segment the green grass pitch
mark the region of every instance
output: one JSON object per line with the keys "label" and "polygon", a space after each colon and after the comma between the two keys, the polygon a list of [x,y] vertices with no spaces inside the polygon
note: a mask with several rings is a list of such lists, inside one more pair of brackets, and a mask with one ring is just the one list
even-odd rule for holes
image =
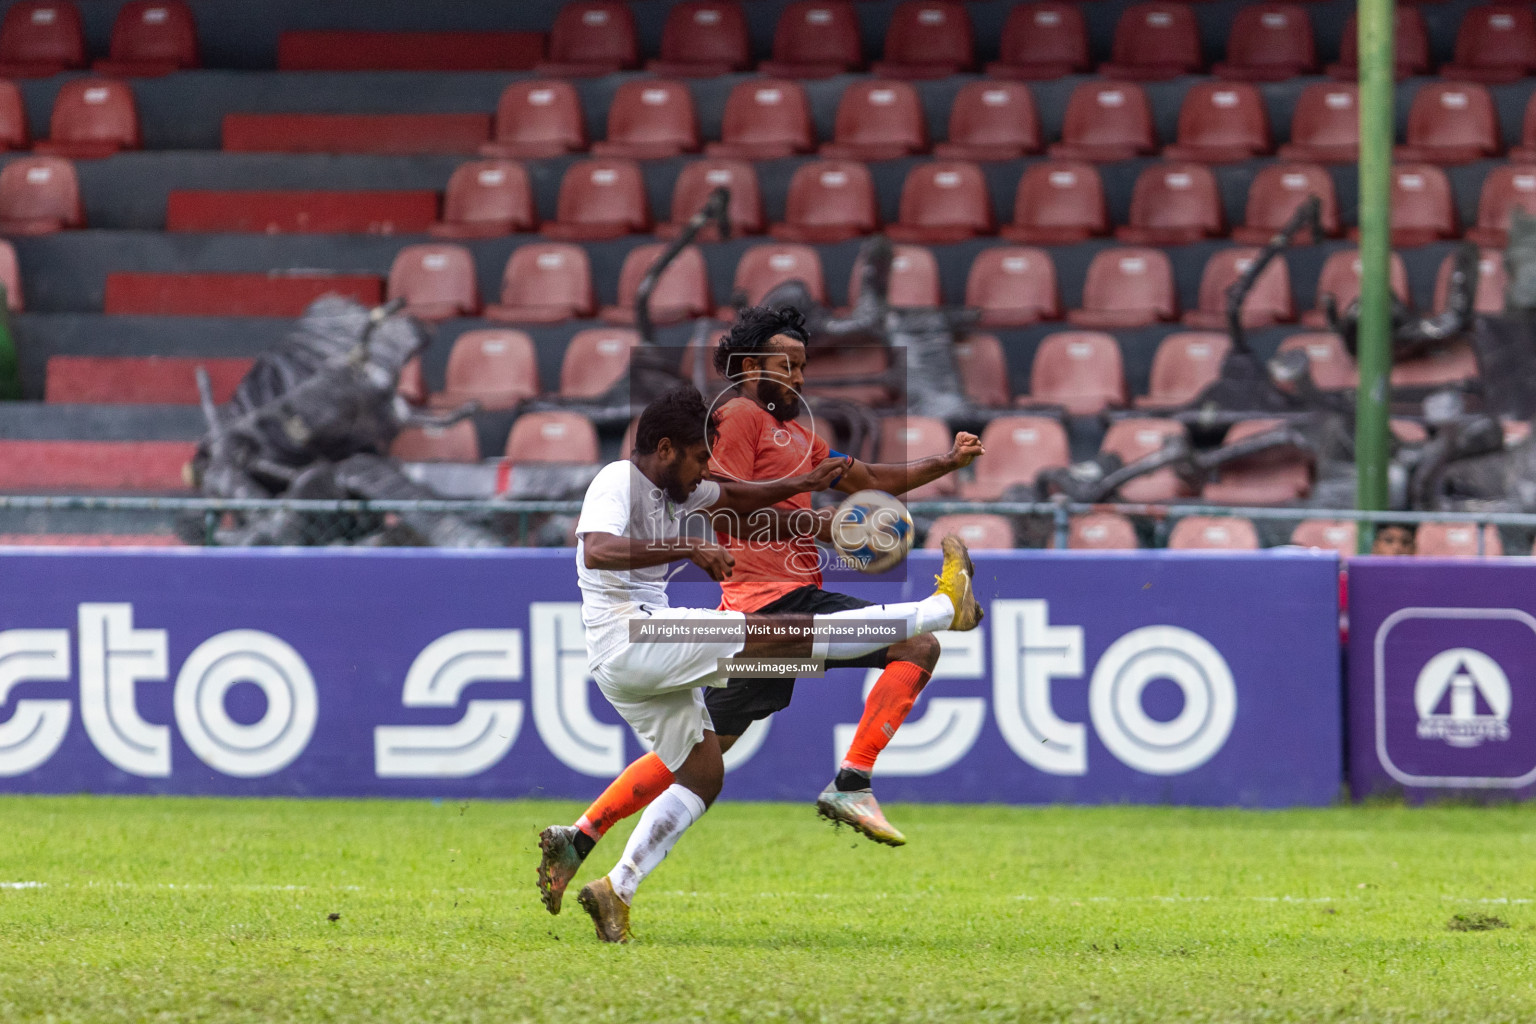
{"label": "green grass pitch", "polygon": [[[911,841],[904,849],[882,848],[817,821],[810,806],[721,804],[690,832],[636,898],[634,945],[600,946],[572,897],[558,919],[541,909],[534,887],[537,829],[573,818],[576,804],[544,802],[321,801],[0,797],[0,1022],[541,1021],[1223,1022],[1532,1022],[1536,1005],[1536,807],[1375,807],[1279,812],[1146,808],[1026,808],[893,805],[888,811]],[[578,882],[607,870],[620,853],[627,825],[600,844]]]}

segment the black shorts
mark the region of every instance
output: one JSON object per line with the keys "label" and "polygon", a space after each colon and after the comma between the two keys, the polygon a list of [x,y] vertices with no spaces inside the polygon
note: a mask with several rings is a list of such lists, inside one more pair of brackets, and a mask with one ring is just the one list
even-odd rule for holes
{"label": "black shorts", "polygon": [[[717,734],[724,736],[739,736],[755,721],[765,718],[788,706],[791,700],[795,681],[794,677],[732,679],[726,686],[706,688],[705,701]],[[807,586],[791,592],[750,614],[825,614],[868,607],[875,603],[846,595],[826,591],[816,586]],[[856,658],[831,662],[838,667],[883,668],[887,663],[887,655],[884,649]]]}

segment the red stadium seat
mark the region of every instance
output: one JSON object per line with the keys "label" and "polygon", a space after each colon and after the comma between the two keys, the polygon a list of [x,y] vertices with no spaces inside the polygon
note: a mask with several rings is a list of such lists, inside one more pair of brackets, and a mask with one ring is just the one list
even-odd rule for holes
{"label": "red stadium seat", "polygon": [[[1505,293],[1508,283],[1507,272],[1504,266],[1503,254],[1500,250],[1482,249],[1478,263],[1479,276],[1474,298],[1474,309],[1480,313],[1502,313],[1505,308]],[[1456,255],[1453,251],[1443,259],[1438,270],[1432,307],[1434,311],[1442,311],[1448,307],[1450,280]]]}
{"label": "red stadium seat", "polygon": [[1291,543],[1298,546],[1327,551],[1333,551],[1342,556],[1351,557],[1357,554],[1357,527],[1354,522],[1341,520],[1307,519],[1298,524],[1291,534]]}
{"label": "red stadium seat", "polygon": [[1536,14],[1526,5],[1496,3],[1469,7],[1463,14],[1457,35],[1454,62],[1441,68],[1441,75],[1449,80],[1494,83],[1514,82],[1536,70]]}
{"label": "red stadium seat", "polygon": [[774,237],[788,241],[828,243],[871,233],[879,228],[878,208],[872,176],[863,162],[848,160],[820,160],[802,164],[791,177],[785,209],[786,223],[771,225],[769,233]]}
{"label": "red stadium seat", "polygon": [[18,87],[13,82],[0,80],[0,150],[24,150],[30,148],[30,134],[22,96]]}
{"label": "red stadium seat", "polygon": [[467,419],[445,427],[429,426],[403,428],[390,446],[390,456],[405,462],[432,462],[473,463],[481,460],[477,430],[473,422]]}
{"label": "red stadium seat", "polygon": [[955,342],[952,351],[965,393],[975,405],[986,408],[1003,408],[1012,404],[1009,371],[1001,343],[994,334],[967,333]]}
{"label": "red stadium seat", "polygon": [[1168,537],[1167,547],[1172,550],[1257,550],[1261,547],[1255,526],[1250,519],[1240,517],[1187,516],[1179,520],[1174,526]]}
{"label": "red stadium seat", "polygon": [[1269,120],[1261,95],[1254,86],[1241,83],[1201,82],[1190,87],[1181,103],[1176,142],[1163,148],[1164,159],[1213,163],[1225,163],[1243,161],[1269,152],[1272,148]]}
{"label": "red stadium seat", "polygon": [[1029,244],[1052,245],[1069,244],[1108,232],[1108,216],[1103,185],[1099,172],[1091,163],[1048,160],[1029,164],[1021,176],[1017,188],[1012,222],[1002,227],[999,233],[1006,239]]}
{"label": "red stadium seat", "polygon": [[568,167],[562,180],[557,203],[557,219],[543,225],[540,232],[548,237],[563,240],[596,240],[616,238],[630,233],[645,233],[650,229],[651,221],[642,175],[637,164],[625,159],[589,159],[575,162]]}
{"label": "red stadium seat", "polygon": [[555,77],[595,77],[638,66],[639,56],[633,15],[626,4],[601,0],[576,0],[565,5],[557,14],[548,37],[548,59],[535,67],[539,74]]}
{"label": "red stadium seat", "polygon": [[473,255],[466,247],[448,244],[408,245],[398,253],[390,269],[387,286],[388,299],[406,298],[408,312],[421,319],[434,320],[458,316],[472,316],[480,310]]}
{"label": "red stadium seat", "polygon": [[960,161],[934,161],[913,167],[906,177],[901,195],[898,222],[888,227],[886,234],[895,241],[931,244],[955,242],[980,235],[990,235],[996,230],[985,178],[976,164]]}
{"label": "red stadium seat", "polygon": [[139,121],[132,91],[126,83],[100,78],[83,78],[65,82],[56,96],[50,122],[50,137],[37,143],[35,152],[75,159],[104,158],[122,150],[141,148]]}
{"label": "red stadium seat", "polygon": [[69,0],[20,0],[8,8],[0,25],[0,77],[47,77],[66,70],[84,67],[86,62],[85,42],[79,11]]}
{"label": "red stadium seat", "polygon": [[[1288,503],[1306,496],[1311,486],[1311,459],[1290,449],[1278,449],[1225,464],[1220,471],[1220,478],[1206,483],[1202,493],[1203,500],[1220,504],[1243,505],[1275,505]],[[1282,424],[1281,420],[1269,419],[1242,420],[1229,428],[1224,443],[1229,444],[1264,433]]]}
{"label": "red stadium seat", "polygon": [[863,60],[858,23],[853,4],[845,0],[797,0],[783,8],[776,25],[771,60],[758,65],[762,75],[794,79],[825,78],[862,68]]}
{"label": "red stadium seat", "polygon": [[1009,487],[1022,484],[1033,486],[1041,470],[1063,467],[1070,463],[1068,439],[1062,424],[1054,418],[1021,415],[998,417],[990,420],[980,438],[988,454],[974,463],[975,479],[961,484],[962,495],[968,500],[998,500]]}
{"label": "red stadium seat", "polygon": [[586,149],[587,141],[580,100],[574,86],[570,82],[538,79],[511,83],[504,89],[499,99],[495,116],[492,141],[481,146],[480,153],[485,156],[527,159],[557,156]]}
{"label": "red stadium seat", "polygon": [[482,329],[464,332],[455,340],[448,359],[444,391],[431,396],[431,404],[438,409],[452,409],[470,401],[478,401],[484,410],[493,411],[512,409],[525,399],[536,397],[540,391],[536,351],[532,339],[523,331],[504,329]]}
{"label": "red stadium seat", "polygon": [[214,401],[222,404],[231,400],[241,379],[251,368],[253,360],[249,358],[82,356],[52,355],[47,360],[44,400],[51,404],[122,404],[195,405],[200,403],[196,371],[201,368],[207,371]]}
{"label": "red stadium seat", "polygon": [[1298,206],[1310,196],[1315,195],[1321,200],[1320,221],[1325,235],[1337,235],[1339,231],[1336,195],[1332,178],[1324,168],[1313,164],[1275,163],[1261,167],[1250,186],[1245,209],[1245,223],[1232,230],[1233,241],[1245,244],[1266,244],[1291,217]]}
{"label": "red stadium seat", "polygon": [[1016,159],[1024,155],[1039,152],[1042,147],[1040,125],[1031,92],[1024,84],[1011,82],[971,82],[956,94],[950,111],[946,141],[934,147],[935,155],[943,159],[986,161]]}
{"label": "red stadium seat", "polygon": [[[1428,73],[1431,65],[1428,43],[1428,31],[1422,14],[1416,6],[1396,5],[1394,39],[1396,77],[1401,78]],[[1341,40],[1339,62],[1328,67],[1325,73],[1334,78],[1349,81],[1358,80],[1358,23],[1356,14],[1351,13],[1346,21]]]}
{"label": "red stadium seat", "polygon": [[1519,209],[1530,215],[1536,215],[1536,163],[1503,165],[1492,168],[1484,179],[1479,201],[1476,225],[1466,232],[1466,239],[1482,246],[1502,249],[1508,242],[1508,236],[1513,210]]}
{"label": "red stadium seat", "polygon": [[[1396,247],[1413,247],[1459,236],[1454,199],[1450,182],[1444,170],[1432,164],[1395,165],[1392,171],[1391,202],[1391,244]],[[1349,231],[1350,239],[1359,239],[1359,229],[1355,228]]]}
{"label": "red stadium seat", "polygon": [[461,238],[484,238],[537,230],[537,217],[527,172],[521,164],[506,160],[470,161],[459,166],[450,178],[444,194],[443,219],[431,225],[429,232],[438,237]]}
{"label": "red stadium seat", "polygon": [[[1160,452],[1171,438],[1184,438],[1185,427],[1176,420],[1151,418],[1128,418],[1114,421],[1106,432],[1100,446],[1101,453],[1112,453],[1119,456],[1125,466]],[[1192,493],[1172,468],[1163,468],[1130,481],[1120,487],[1117,492],[1118,500],[1140,503],[1168,502]]]}
{"label": "red stadium seat", "polygon": [[[1347,249],[1333,252],[1324,263],[1318,280],[1316,308],[1303,314],[1301,322],[1308,327],[1326,327],[1327,321],[1322,300],[1325,295],[1333,296],[1338,312],[1342,315],[1348,306],[1360,296],[1361,260],[1358,250]],[[1392,253],[1389,278],[1392,290],[1404,304],[1409,302],[1408,279],[1405,265],[1398,254]]]}
{"label": "red stadium seat", "polygon": [[[942,300],[937,260],[932,251],[920,245],[899,244],[894,246],[889,277],[887,299],[890,305],[897,307],[931,307],[940,305]],[[861,270],[861,260],[855,258],[849,284],[850,306],[854,300]]]}
{"label": "red stadium seat", "polygon": [[1358,386],[1358,369],[1339,336],[1331,332],[1293,334],[1284,339],[1277,351],[1281,353],[1299,350],[1306,354],[1312,380],[1317,387],[1323,390],[1349,390]]}
{"label": "red stadium seat", "polygon": [[[884,464],[901,464],[950,453],[953,443],[953,436],[945,422],[941,419],[919,416],[884,417],[880,422],[879,440],[874,461]],[[905,493],[902,498],[907,501],[942,500],[954,497],[959,489],[958,480],[953,473]]]}
{"label": "red stadium seat", "polygon": [[624,82],[616,91],[609,105],[606,139],[591,146],[594,156],[635,159],[663,159],[698,150],[700,144],[697,119],[691,94],[687,87],[677,82],[647,79]]}
{"label": "red stadium seat", "polygon": [[1020,397],[1017,404],[1032,406],[1042,405],[1061,406],[1069,415],[1095,415],[1112,406],[1123,407],[1126,403],[1126,387],[1120,349],[1112,335],[1094,331],[1068,331],[1050,334],[1042,340],[1035,353],[1031,370],[1029,395]]}
{"label": "red stadium seat", "polygon": [[0,487],[7,491],[61,491],[74,494],[83,491],[130,491],[183,492],[187,488],[181,471],[194,454],[196,444],[187,441],[51,440],[0,439]]}
{"label": "red stadium seat", "polygon": [[1062,132],[1062,141],[1051,146],[1048,151],[1053,158],[1099,162],[1117,162],[1154,152],[1157,148],[1150,108],[1145,92],[1139,84],[1128,82],[1090,82],[1075,87],[1066,109]]}
{"label": "red stadium seat", "polygon": [[1433,350],[1417,358],[1397,360],[1391,368],[1390,383],[1394,389],[1435,389],[1476,379],[1479,373],[1476,355],[1468,343],[1456,343]]}
{"label": "red stadium seat", "polygon": [[844,90],[838,105],[834,125],[834,141],[822,145],[820,152],[824,157],[865,161],[893,159],[925,151],[928,147],[926,123],[917,90],[908,83],[889,80],[861,80],[849,84]]}
{"label": "red stadium seat", "polygon": [[987,64],[986,73],[992,77],[1023,80],[1050,80],[1089,70],[1090,55],[1085,22],[1078,5],[1050,0],[1041,2],[1021,3],[1012,7],[1002,33],[998,61]]}
{"label": "red stadium seat", "polygon": [[487,319],[508,323],[549,323],[592,316],[595,304],[590,263],[585,249],[577,245],[536,243],[521,246],[513,251],[505,267],[499,303],[485,307],[484,315]]}
{"label": "red stadium seat", "polygon": [[1145,81],[1162,80],[1200,72],[1204,65],[1194,11],[1188,4],[1175,2],[1134,3],[1123,10],[1115,28],[1111,61],[1098,67],[1102,77]]}
{"label": "red stadium seat", "polygon": [[118,10],[112,29],[108,59],[96,61],[92,68],[100,74],[125,77],[146,77],[168,74],[178,70],[198,67],[199,62],[194,18],[190,7],[182,0],[130,0]]}
{"label": "red stadium seat", "polygon": [[883,59],[872,67],[873,74],[886,78],[909,79],[934,79],[970,71],[974,68],[974,45],[972,25],[964,4],[953,0],[903,0],[891,14],[884,41]]}
{"label": "red stadium seat", "polygon": [[1136,397],[1135,408],[1145,410],[1170,409],[1188,405],[1210,384],[1218,378],[1225,358],[1230,349],[1230,337],[1223,333],[1198,331],[1168,334],[1159,344],[1153,356],[1148,395]]}
{"label": "red stadium seat", "polygon": [[[763,244],[750,247],[740,258],[734,275],[733,302],[738,295],[748,305],[757,305],[773,289],[788,281],[801,281],[818,302],[826,303],[826,290],[822,266],[818,252],[809,245],[791,244]],[[728,311],[721,311],[724,319],[733,315]]]}
{"label": "red stadium seat", "polygon": [[1133,550],[1139,547],[1135,527],[1130,519],[1118,513],[1099,511],[1073,517],[1069,525],[1068,548],[1074,550]]}
{"label": "red stadium seat", "polygon": [[1222,235],[1225,227],[1217,181],[1209,168],[1197,163],[1164,163],[1147,166],[1139,175],[1134,186],[1128,224],[1117,229],[1114,237],[1127,244],[1164,246],[1185,244]]}
{"label": "red stadium seat", "polygon": [[[1226,308],[1226,290],[1248,270],[1260,251],[1255,247],[1232,247],[1213,253],[1204,265],[1199,291],[1198,308],[1185,313],[1181,321],[1188,326],[1212,330],[1223,330],[1227,327]],[[1295,320],[1288,265],[1282,255],[1270,261],[1254,282],[1240,309],[1241,324],[1248,329],[1261,328]]]}
{"label": "red stadium seat", "polygon": [[1083,289],[1082,308],[1068,311],[1067,320],[1078,326],[1096,328],[1117,328],[1141,326],[1178,318],[1178,306],[1171,265],[1166,253],[1158,249],[1143,247],[1117,247],[1103,250],[1095,255],[1088,268]]}
{"label": "red stadium seat", "polygon": [[1358,159],[1359,137],[1358,86],[1354,83],[1315,83],[1304,89],[1297,101],[1290,128],[1291,141],[1279,148],[1279,155],[1284,159],[1320,163],[1353,163]]}
{"label": "red stadium seat", "polygon": [[425,404],[428,397],[421,364],[421,358],[417,356],[408,361],[401,369],[396,384],[396,394],[414,408]]}
{"label": "red stadium seat", "polygon": [[1028,247],[1002,246],[984,250],[977,255],[970,268],[966,288],[965,305],[981,310],[981,323],[990,326],[1023,326],[1045,320],[1060,320],[1061,313],[1056,271],[1050,254],[1044,249]]}
{"label": "red stadium seat", "polygon": [[708,155],[745,160],[773,159],[811,152],[815,147],[814,130],[804,89],[794,81],[774,79],[745,80],[733,87],[728,97],[723,117],[721,141],[708,143],[704,150]]}
{"label": "red stadium seat", "polygon": [[1423,162],[1443,164],[1460,164],[1497,156],[1502,149],[1496,113],[1491,96],[1485,86],[1463,83],[1431,83],[1423,86],[1415,95],[1409,112],[1405,145],[1395,147],[1395,159],[1401,162]]}
{"label": "red stadium seat", "polygon": [[1226,61],[1213,66],[1212,71],[1218,78],[1254,81],[1279,81],[1299,75],[1315,73],[1317,65],[1311,24],[1305,9],[1299,5],[1286,3],[1244,4],[1237,10],[1227,42]]}
{"label": "red stadium seat", "polygon": [[1511,162],[1536,163],[1536,101],[1528,101],[1525,107],[1522,123],[1521,144],[1509,150],[1508,157]]}
{"label": "red stadium seat", "polygon": [[107,273],[103,312],[109,314],[209,316],[300,316],[317,299],[328,294],[340,295],[372,308],[384,300],[383,281],[376,275],[315,272],[198,273],[114,272]]}
{"label": "red stadium seat", "polygon": [[747,69],[750,63],[750,46],[745,15],[740,5],[732,0],[685,0],[669,10],[662,31],[660,58],[647,63],[647,70],[657,75],[679,77],[713,77]]}
{"label": "red stadium seat", "polygon": [[[670,238],[680,234],[689,219],[703,207],[714,190],[723,186],[731,191],[727,211],[733,235],[763,233],[764,218],[758,180],[754,166],[744,160],[728,159],[704,159],[690,162],[684,166],[674,185],[671,209],[671,219],[668,223],[657,225],[655,233],[660,237]],[[719,240],[716,228],[710,223],[696,237],[701,241]]]}
{"label": "red stadium seat", "polygon": [[1415,535],[1415,554],[1419,557],[1454,558],[1498,557],[1504,554],[1498,529],[1492,525],[1483,526],[1482,551],[1479,551],[1479,538],[1477,526],[1471,523],[1426,522],[1419,525]]}
{"label": "red stadium seat", "polygon": [[573,335],[567,345],[561,368],[559,395],[564,398],[596,398],[606,393],[628,373],[632,350],[641,344],[639,337],[633,330],[611,327],[582,330]]}
{"label": "red stadium seat", "polygon": [[931,550],[940,548],[945,537],[952,535],[958,536],[970,550],[1009,550],[1016,547],[1012,522],[1005,516],[992,513],[952,513],[938,516],[929,528],[924,544],[924,549]]}
{"label": "red stadium seat", "polygon": [[[709,292],[707,269],[701,250],[691,245],[682,250],[659,278],[651,295],[649,307],[652,323],[664,325],[710,315],[714,309]],[[653,243],[636,247],[627,254],[620,273],[616,305],[604,307],[599,313],[600,319],[608,323],[628,325],[635,323],[635,301],[639,286],[666,247],[666,243]]]}
{"label": "red stadium seat", "polygon": [[86,225],[75,168],[69,160],[60,157],[39,156],[14,158],[0,172],[0,235],[41,235],[68,228],[81,228]]}

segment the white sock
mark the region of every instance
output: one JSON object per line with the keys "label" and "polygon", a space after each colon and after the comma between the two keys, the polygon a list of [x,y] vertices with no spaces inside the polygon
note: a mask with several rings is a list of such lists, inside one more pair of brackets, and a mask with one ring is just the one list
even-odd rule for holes
{"label": "white sock", "polygon": [[898,622],[903,624],[903,635],[896,637],[842,640],[818,635],[813,644],[813,657],[820,659],[846,660],[874,652],[917,635],[947,629],[952,623],[955,609],[950,599],[942,594],[935,594],[918,602],[878,605],[857,609],[814,616],[814,622],[818,627],[831,624],[846,625],[870,622]]}
{"label": "white sock", "polygon": [[674,783],[647,807],[626,846],[622,858],[608,876],[615,891],[626,905],[630,904],[638,886],[665,858],[684,831],[703,816],[707,808],[703,799],[682,785]]}

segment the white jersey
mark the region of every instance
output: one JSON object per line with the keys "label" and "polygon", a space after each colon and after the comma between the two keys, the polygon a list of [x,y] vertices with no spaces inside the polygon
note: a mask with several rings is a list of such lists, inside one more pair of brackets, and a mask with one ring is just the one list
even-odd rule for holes
{"label": "white jersey", "polygon": [[628,619],[643,613],[641,605],[651,611],[669,607],[665,582],[676,569],[671,563],[624,571],[588,569],[585,564],[583,536],[587,533],[606,533],[640,542],[677,540],[687,514],[713,505],[720,496],[720,484],[703,480],[684,504],[676,505],[631,462],[626,460],[608,464],[594,478],[585,496],[577,527],[576,567],[583,598],[582,612],[590,667],[595,668],[629,641]]}

